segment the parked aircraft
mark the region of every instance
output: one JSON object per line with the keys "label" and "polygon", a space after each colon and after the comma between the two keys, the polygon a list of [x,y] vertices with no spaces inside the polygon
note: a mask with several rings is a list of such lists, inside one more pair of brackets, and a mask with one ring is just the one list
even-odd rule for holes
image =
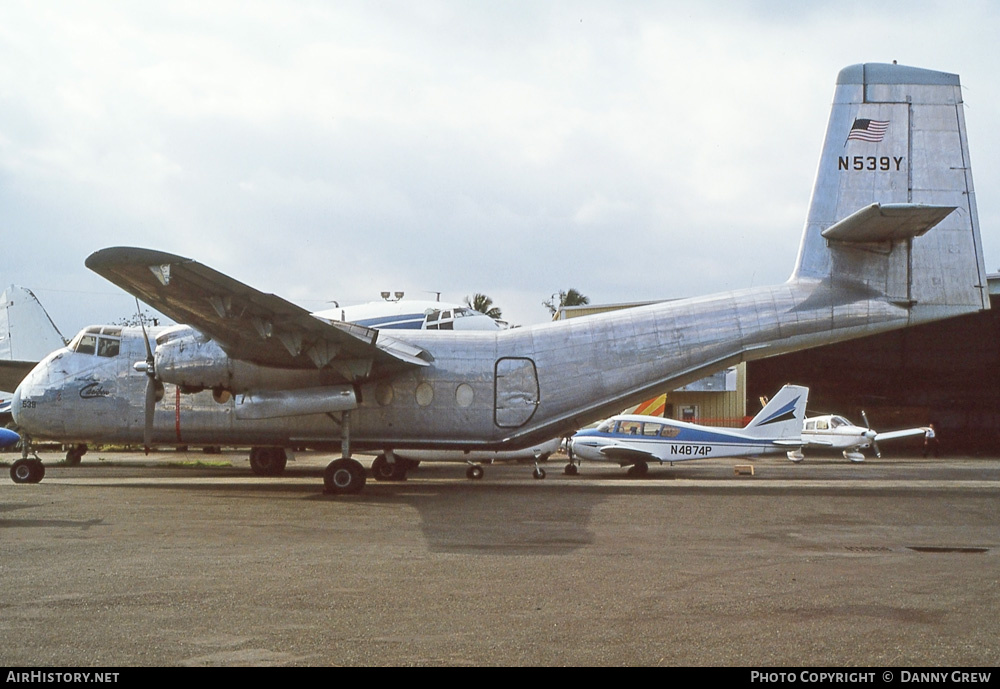
{"label": "parked aircraft", "polygon": [[[629,466],[628,474],[633,477],[646,475],[649,462],[661,463],[725,457],[751,457],[787,451],[802,446],[802,433],[809,388],[786,384],[743,429],[712,427],[660,417],[630,414],[614,416],[594,428],[580,430],[571,438],[572,457],[591,461],[616,462],[622,467]],[[570,462],[565,473],[576,474],[576,466]]]}
{"label": "parked aircraft", "polygon": [[16,432],[6,428],[0,427],[0,448],[4,448],[13,446],[20,440],[20,436]]}
{"label": "parked aircraft", "polygon": [[[882,457],[877,442],[905,437],[921,436],[934,438],[934,430],[929,427],[922,427],[879,433],[871,429],[866,414],[862,412],[866,427],[857,426],[840,415],[827,415],[806,419],[802,431],[803,447],[812,447],[836,450],[842,450],[845,458],[854,462],[862,462],[865,458],[861,450],[872,447],[878,457]],[[796,463],[802,461],[804,456],[801,450],[788,452],[788,458]]]}
{"label": "parked aircraft", "polygon": [[376,329],[467,330],[482,330],[495,331],[505,327],[501,323],[467,306],[451,303],[426,300],[408,300],[401,299],[394,301],[380,301],[345,307],[338,307],[313,314],[325,319],[349,322]]}
{"label": "parked aircraft", "polygon": [[[484,476],[484,464],[491,464],[496,461],[514,461],[531,459],[536,464],[532,475],[539,480],[545,478],[546,472],[539,464],[557,450],[562,442],[560,438],[555,438],[520,450],[495,451],[425,450],[410,449],[394,451],[395,459],[401,461],[403,473],[412,466],[424,461],[464,462],[468,464],[466,475],[468,479],[479,479]],[[394,480],[398,478],[400,469],[395,469],[383,454],[376,457],[372,464],[372,474],[378,480]]]}
{"label": "parked aircraft", "polygon": [[[0,391],[13,391],[21,381],[43,357],[55,349],[65,346],[66,341],[34,294],[24,287],[11,285],[0,294]],[[7,393],[0,392],[0,400],[9,397]]]}
{"label": "parked aircraft", "polygon": [[[989,307],[958,75],[894,65],[866,64],[841,70],[808,216],[793,275],[783,284],[673,301],[529,327],[496,331],[408,331],[399,335],[316,316],[276,296],[261,292],[188,258],[149,249],[111,248],[92,253],[85,265],[182,325],[158,332],[152,341],[136,331],[81,333],[68,348],[50,355],[27,376],[14,394],[14,418],[26,437],[157,443],[253,444],[257,455],[283,463],[286,447],[340,447],[343,456],[328,465],[323,482],[330,493],[361,491],[367,475],[352,450],[448,449],[498,451],[521,448],[572,432],[663,389],[675,388],[736,363],[981,310]],[[848,137],[858,121],[887,122],[874,141]],[[207,396],[219,406],[206,413],[195,405]],[[146,398],[142,410],[127,405],[135,394]]]}

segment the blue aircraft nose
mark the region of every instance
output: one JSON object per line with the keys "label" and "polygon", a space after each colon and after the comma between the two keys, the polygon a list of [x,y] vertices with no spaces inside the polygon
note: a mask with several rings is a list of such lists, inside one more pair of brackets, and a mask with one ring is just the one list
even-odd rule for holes
{"label": "blue aircraft nose", "polygon": [[20,440],[20,436],[15,432],[6,428],[0,428],[0,447],[4,448],[12,446]]}

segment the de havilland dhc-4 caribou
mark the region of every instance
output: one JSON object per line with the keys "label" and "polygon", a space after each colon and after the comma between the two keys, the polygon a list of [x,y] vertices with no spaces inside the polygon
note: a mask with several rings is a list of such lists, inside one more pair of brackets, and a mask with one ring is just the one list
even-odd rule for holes
{"label": "de havilland dhc-4 caribou", "polygon": [[[287,448],[340,448],[343,456],[327,466],[323,482],[330,493],[361,491],[367,474],[351,453],[357,450],[380,452],[391,465],[405,449],[504,451],[567,435],[666,389],[673,389],[737,363],[982,310],[989,306],[959,76],[893,64],[861,64],[841,70],[800,248],[791,277],[783,284],[660,303],[564,321],[498,331],[382,331],[315,315],[274,295],[265,294],[188,258],[140,248],[108,248],[88,256],[86,266],[182,325],[160,330],[116,327],[86,331],[39,363],[16,389],[11,410],[23,438],[32,441],[250,445],[259,464],[283,465]],[[36,481],[42,464],[25,451],[10,471],[17,482]]]}

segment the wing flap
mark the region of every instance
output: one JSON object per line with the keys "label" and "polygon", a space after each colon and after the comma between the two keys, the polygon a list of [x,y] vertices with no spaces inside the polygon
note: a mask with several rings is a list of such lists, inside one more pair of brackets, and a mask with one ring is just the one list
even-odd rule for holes
{"label": "wing flap", "polygon": [[393,338],[380,338],[380,332],[363,326],[318,318],[302,308],[275,295],[261,292],[193,260],[164,252],[138,248],[117,247],[97,251],[85,260],[87,267],[177,322],[189,325],[215,340],[229,356],[262,365],[295,368],[330,368],[341,371],[344,378],[374,377],[402,367],[427,366],[431,357],[426,351]]}
{"label": "wing flap", "polygon": [[923,234],[938,224],[957,207],[951,206],[939,206],[919,204],[884,204],[874,203],[861,209],[832,225],[821,233],[823,237],[835,241],[853,243],[873,243],[912,238]]}

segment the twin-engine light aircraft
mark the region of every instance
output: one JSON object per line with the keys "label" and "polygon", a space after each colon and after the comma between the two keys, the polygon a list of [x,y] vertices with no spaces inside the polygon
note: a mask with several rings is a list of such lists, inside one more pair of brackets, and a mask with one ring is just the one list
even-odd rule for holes
{"label": "twin-engine light aircraft", "polygon": [[407,330],[417,329],[428,330],[499,330],[507,326],[494,319],[467,306],[444,302],[421,300],[405,300],[401,299],[394,301],[383,301],[336,308],[316,313],[318,317],[349,322],[376,329]]}
{"label": "twin-engine light aircraft", "polygon": [[[827,415],[806,419],[802,431],[803,447],[842,450],[844,458],[854,462],[863,462],[866,456],[860,451],[871,446],[878,458],[882,457],[877,442],[905,437],[922,436],[933,438],[935,433],[931,427],[920,427],[879,433],[870,428],[866,414],[862,412],[866,427],[857,426],[840,415]],[[788,451],[788,458],[794,462],[801,462],[804,456],[801,450]]]}
{"label": "twin-engine light aircraft", "polygon": [[[341,448],[342,457],[331,462],[323,477],[328,492],[359,492],[367,479],[364,467],[351,456],[353,449],[391,453],[411,449],[505,451],[568,435],[664,389],[674,389],[736,363],[986,309],[989,305],[966,137],[960,82],[956,75],[895,65],[866,63],[841,70],[798,258],[790,279],[783,284],[665,302],[571,320],[498,331],[383,331],[314,315],[281,298],[261,292],[190,259],[149,249],[111,248],[93,253],[85,265],[182,325],[144,336],[137,329],[91,334],[44,359],[20,384],[13,399],[14,418],[25,437],[79,441],[253,445],[258,461],[283,463],[286,447]],[[881,123],[868,137],[851,136],[868,121]],[[127,404],[135,395],[146,399],[141,409]]]}
{"label": "twin-engine light aircraft", "polygon": [[[616,462],[622,467],[629,466],[628,476],[645,476],[652,461],[660,464],[699,459],[731,457],[751,457],[788,451],[804,444],[801,437],[809,388],[786,384],[743,429],[713,427],[658,417],[639,415],[619,415],[606,420],[595,428],[581,430],[573,436],[570,447],[574,458],[593,461]],[[572,463],[566,466],[566,474],[576,474],[576,466]]]}

